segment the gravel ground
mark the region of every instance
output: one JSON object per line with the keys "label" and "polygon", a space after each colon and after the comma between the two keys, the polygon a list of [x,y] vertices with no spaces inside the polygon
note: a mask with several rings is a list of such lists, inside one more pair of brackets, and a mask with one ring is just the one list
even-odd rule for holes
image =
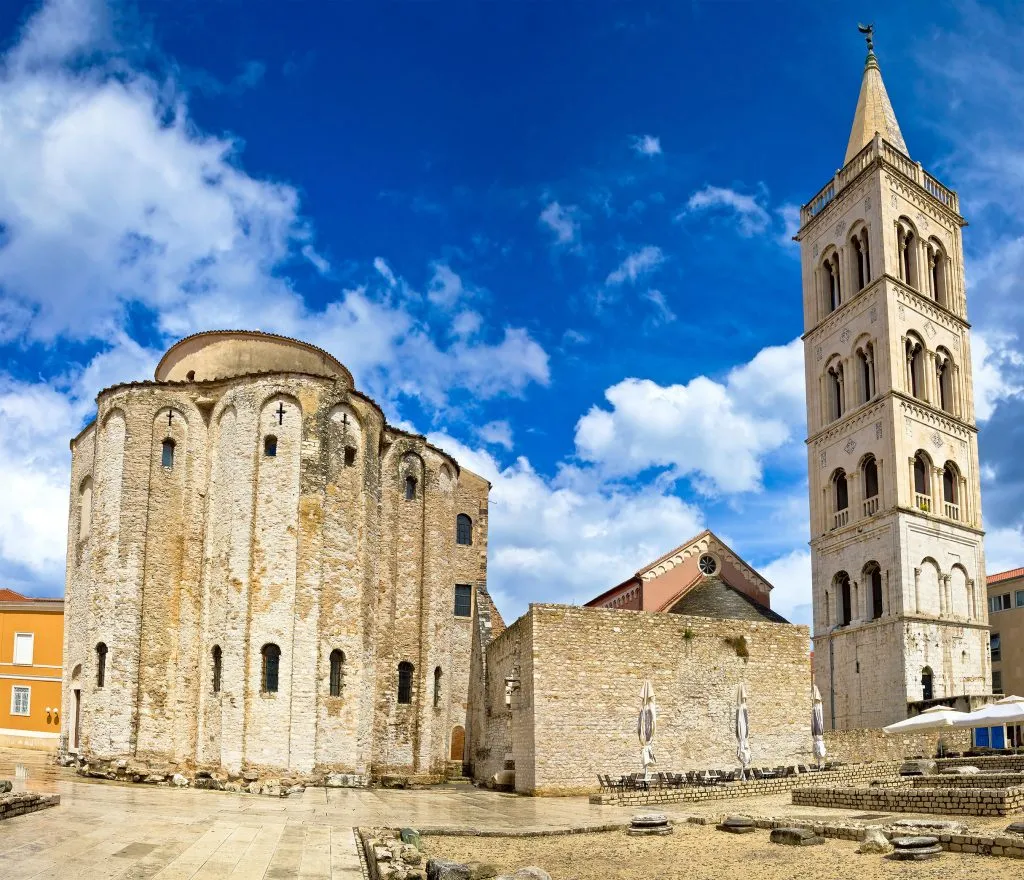
{"label": "gravel ground", "polygon": [[553,880],[706,880],[815,880],[897,878],[936,880],[1024,878],[1024,864],[1019,860],[943,852],[939,859],[923,862],[895,862],[881,856],[856,854],[857,843],[830,839],[820,846],[794,847],[770,844],[767,830],[745,835],[729,835],[709,826],[677,825],[671,837],[630,837],[623,832],[591,833],[544,837],[468,837],[426,836],[423,841],[429,855],[464,861],[489,862],[507,872],[533,864],[549,872]]}

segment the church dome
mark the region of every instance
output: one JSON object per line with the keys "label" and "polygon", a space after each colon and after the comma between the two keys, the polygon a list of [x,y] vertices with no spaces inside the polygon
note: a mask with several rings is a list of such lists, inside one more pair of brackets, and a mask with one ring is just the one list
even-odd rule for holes
{"label": "church dome", "polygon": [[351,386],[352,377],[348,369],[327,352],[308,343],[287,337],[254,331],[227,330],[203,332],[186,337],[175,344],[164,354],[155,371],[155,380],[163,382],[199,381],[230,378],[250,374],[270,372],[297,372],[332,377],[343,377]]}

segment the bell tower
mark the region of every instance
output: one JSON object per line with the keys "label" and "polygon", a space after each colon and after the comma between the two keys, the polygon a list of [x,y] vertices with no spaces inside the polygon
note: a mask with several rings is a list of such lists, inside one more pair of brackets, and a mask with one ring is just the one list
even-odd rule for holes
{"label": "bell tower", "polygon": [[869,28],[861,28],[868,35],[868,52],[844,165],[801,210],[801,243],[813,598],[814,676],[823,698],[826,728],[883,727],[939,702],[967,709],[992,690],[978,460],[961,232],[964,225],[956,195],[910,157],[882,79]]}

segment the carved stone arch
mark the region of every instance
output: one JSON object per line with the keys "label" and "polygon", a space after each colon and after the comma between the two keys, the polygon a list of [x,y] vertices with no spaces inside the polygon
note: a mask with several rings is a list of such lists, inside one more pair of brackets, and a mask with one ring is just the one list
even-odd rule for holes
{"label": "carved stone arch", "polygon": [[122,425],[126,423],[127,419],[124,410],[119,406],[115,406],[108,410],[104,415],[101,424],[101,430],[106,430],[110,424],[112,419],[120,419]]}
{"label": "carved stone arch", "polygon": [[446,495],[451,495],[453,491],[455,483],[455,477],[454,472],[449,464],[446,462],[441,464],[438,470],[437,481],[440,492]]}
{"label": "carved stone arch", "polygon": [[948,578],[948,589],[952,616],[964,619],[973,619],[977,616],[976,599],[974,595],[973,585],[966,569],[960,562],[952,564]]}
{"label": "carved stone arch", "polygon": [[339,401],[331,405],[327,413],[327,434],[329,469],[330,475],[336,475],[341,472],[362,467],[366,453],[362,416],[348,401]]}
{"label": "carved stone arch", "polygon": [[944,593],[942,574],[938,563],[932,556],[926,556],[921,561],[918,567],[918,608],[919,612],[936,616],[942,616],[945,612],[946,601]]}

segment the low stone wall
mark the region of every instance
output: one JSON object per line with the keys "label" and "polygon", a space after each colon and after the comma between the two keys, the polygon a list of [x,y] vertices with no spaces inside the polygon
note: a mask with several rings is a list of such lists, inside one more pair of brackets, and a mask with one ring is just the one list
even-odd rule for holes
{"label": "low stone wall", "polygon": [[60,801],[60,795],[46,795],[25,792],[27,793],[16,793],[0,794],[0,821],[59,805]]}
{"label": "low stone wall", "polygon": [[903,812],[990,816],[1008,815],[1024,810],[1024,788],[917,788],[909,781],[900,787],[874,787],[870,788],[820,787],[793,788],[792,801],[793,805],[877,812]]}
{"label": "low stone wall", "polygon": [[971,729],[948,728],[943,730],[895,735],[887,735],[877,728],[859,728],[846,730],[825,731],[824,739],[829,760],[868,762],[906,759],[913,756],[934,757],[938,752],[938,747],[941,739],[945,751],[964,752],[971,748]]}
{"label": "low stone wall", "polygon": [[646,791],[629,789],[621,790],[604,790],[589,797],[590,803],[604,805],[625,805],[634,806],[763,796],[791,790],[798,786],[816,786],[836,787],[882,780],[896,781],[900,762],[877,762],[869,764],[854,764],[831,770],[800,774],[796,776],[728,783],[707,786],[653,787]]}
{"label": "low stone wall", "polygon": [[917,788],[1011,788],[1024,786],[1024,773],[991,773],[987,772],[970,775],[929,775],[917,777],[909,777],[911,786]]}
{"label": "low stone wall", "polygon": [[974,766],[983,772],[1005,771],[1014,772],[1024,772],[1024,755],[994,755],[992,756],[982,756],[947,759],[938,759],[936,763],[939,770],[965,766]]}

